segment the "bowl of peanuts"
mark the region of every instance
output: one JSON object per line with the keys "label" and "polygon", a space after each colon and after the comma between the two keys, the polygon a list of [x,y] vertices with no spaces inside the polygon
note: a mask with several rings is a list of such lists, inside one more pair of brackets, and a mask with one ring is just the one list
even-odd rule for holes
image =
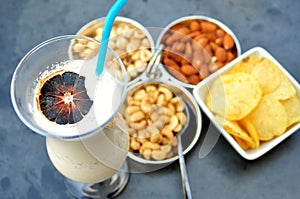
{"label": "bowl of peanuts", "polygon": [[172,80],[187,88],[193,88],[205,78],[230,62],[241,54],[241,48],[238,40],[234,33],[223,23],[215,19],[205,16],[187,16],[178,19],[172,22],[164,28],[164,29],[160,34],[157,41],[157,46],[163,44],[164,46],[162,62],[163,67],[170,75]]}
{"label": "bowl of peanuts", "polygon": [[[154,43],[152,37],[147,29],[142,25],[136,21],[132,19],[124,17],[117,16],[112,28],[109,41],[108,46],[118,54],[122,61],[126,69],[128,81],[132,83],[138,81],[138,77],[146,70],[146,67],[152,56],[154,49]],[[99,41],[101,41],[103,29],[105,18],[103,17],[92,21],[83,26],[77,33],[77,35],[91,37]],[[93,45],[88,46],[89,48],[83,51],[90,51],[94,49]]]}
{"label": "bowl of peanuts", "polygon": [[177,140],[177,136],[181,133],[182,141],[183,154],[189,152],[196,143],[200,135],[202,126],[202,119],[199,107],[190,92],[183,87],[175,84],[169,81],[153,79],[143,80],[130,86],[127,93],[127,98],[120,112],[126,121],[130,138],[129,152],[128,157],[133,160],[144,165],[166,165],[178,159]]}

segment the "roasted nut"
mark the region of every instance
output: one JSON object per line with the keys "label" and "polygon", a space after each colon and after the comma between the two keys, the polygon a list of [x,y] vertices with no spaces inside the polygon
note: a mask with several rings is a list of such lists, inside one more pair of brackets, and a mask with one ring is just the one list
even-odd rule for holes
{"label": "roasted nut", "polygon": [[164,94],[166,102],[167,101],[168,101],[173,97],[173,93],[168,89],[162,86],[159,86],[158,91]]}
{"label": "roasted nut", "polygon": [[150,149],[153,150],[159,150],[160,149],[160,145],[156,143],[153,143],[149,141],[145,141],[147,142],[144,142],[140,148],[140,150]]}
{"label": "roasted nut", "polygon": [[147,95],[146,91],[143,89],[141,89],[136,92],[135,93],[133,97],[135,100],[140,100],[144,99]]}
{"label": "roasted nut", "polygon": [[[149,142],[147,138],[144,137],[140,137],[138,136],[136,139],[140,143],[143,145],[144,143]],[[144,149],[141,148],[140,146],[140,151],[143,151]],[[141,149],[142,149],[142,150]]]}
{"label": "roasted nut", "polygon": [[146,120],[142,120],[138,122],[130,122],[130,126],[134,129],[138,130],[143,129],[145,128],[147,124]]}
{"label": "roasted nut", "polygon": [[196,31],[200,30],[201,27],[198,21],[194,20],[196,21],[192,21],[189,26],[190,30],[192,31]]}
{"label": "roasted nut", "polygon": [[183,125],[179,124],[172,130],[177,133],[181,131],[182,130],[182,126]]}
{"label": "roasted nut", "polygon": [[192,66],[190,65],[182,65],[181,68],[181,72],[186,75],[189,76],[193,75],[198,73],[198,70]]}
{"label": "roasted nut", "polygon": [[[237,55],[237,47],[231,35],[225,31],[215,23],[204,19],[193,19],[189,20],[183,21],[173,26],[162,36],[161,43],[165,45],[165,48],[162,61],[168,72],[177,79],[182,82],[194,85],[197,84],[212,73],[216,71],[227,63],[233,60]],[[214,67],[211,62],[218,63]]]}
{"label": "roasted nut", "polygon": [[160,142],[162,139],[162,134],[158,133],[154,135],[150,138],[150,141],[153,143],[160,143]]}
{"label": "roasted nut", "polygon": [[[113,25],[110,35],[109,46],[111,48],[119,55],[123,62],[126,68],[128,76],[128,81],[130,81],[146,70],[147,62],[152,58],[152,53],[150,47],[150,40],[146,34],[139,28],[129,22],[125,22],[117,19]],[[102,37],[103,27],[104,24],[103,21],[99,21],[83,30],[79,35],[92,37],[100,41]],[[74,52],[83,52],[82,45],[75,43],[73,47]],[[94,49],[100,46],[97,43],[91,42],[87,44],[87,49]],[[85,57],[89,55],[90,52],[83,53],[79,53],[81,57]],[[141,64],[136,61],[141,61]]]}
{"label": "roasted nut", "polygon": [[172,115],[170,119],[170,120],[169,124],[164,127],[172,131],[173,130],[175,129],[178,124],[179,124],[178,119],[175,115]]}
{"label": "roasted nut", "polygon": [[136,112],[141,110],[142,109],[138,106],[128,106],[126,109],[127,113],[130,115],[131,115]]}
{"label": "roasted nut", "polygon": [[223,41],[224,48],[228,50],[228,49],[232,49],[234,46],[234,42],[232,38],[229,34],[225,34]]}
{"label": "roasted nut", "polygon": [[140,106],[141,102],[139,101],[134,99],[134,98],[130,96],[131,97],[128,97],[127,101],[129,102],[127,102],[129,106]]}
{"label": "roasted nut", "polygon": [[145,149],[143,153],[143,157],[147,160],[150,160],[152,152],[152,150],[150,149]]}
{"label": "roasted nut", "polygon": [[139,57],[141,61],[146,62],[147,62],[151,59],[152,55],[151,51],[146,49],[142,50],[141,50],[139,54]]}
{"label": "roasted nut", "polygon": [[178,142],[177,143],[177,138],[175,136],[172,140],[171,145],[173,146],[177,146]]}
{"label": "roasted nut", "polygon": [[162,146],[161,147],[161,151],[166,152],[164,153],[168,153],[171,152],[172,148],[171,145],[164,145]]}
{"label": "roasted nut", "polygon": [[136,141],[136,139],[132,137],[131,136],[130,143],[130,147],[134,150],[139,150],[140,148],[140,143]]}
{"label": "roasted nut", "polygon": [[137,122],[140,121],[145,118],[145,114],[141,111],[139,111],[132,113],[132,115],[130,116],[130,120],[133,122]]}
{"label": "roasted nut", "polygon": [[158,132],[160,132],[158,128],[153,125],[150,125],[146,128],[147,130],[151,135],[152,136],[158,134],[160,133]]}
{"label": "roasted nut", "polygon": [[167,127],[165,127],[161,130],[161,134],[164,136],[170,141],[174,138],[174,135],[171,129]]}
{"label": "roasted nut", "polygon": [[165,102],[165,95],[163,94],[159,94],[158,96],[157,103],[158,105],[163,106],[164,106]]}
{"label": "roasted nut", "polygon": [[220,47],[219,46],[216,50],[215,54],[217,59],[217,61],[222,62],[226,62],[227,60],[227,53],[225,49]]}
{"label": "roasted nut", "polygon": [[177,144],[178,143],[172,140],[176,139],[175,135],[182,130],[183,126],[188,122],[184,112],[184,104],[181,98],[175,96],[170,89],[160,84],[150,84],[140,87],[135,90],[132,95],[127,97],[127,107],[125,107],[123,115],[126,119],[129,131],[129,135],[131,136],[130,143],[130,149],[135,152],[138,151],[143,158],[147,160],[160,160],[171,157],[175,154]]}
{"label": "roasted nut", "polygon": [[176,115],[181,125],[185,125],[187,121],[186,115],[182,112],[177,112]]}
{"label": "roasted nut", "polygon": [[151,155],[154,160],[161,160],[165,159],[166,155],[167,154],[163,151],[159,150],[155,150],[154,152],[153,150]]}
{"label": "roasted nut", "polygon": [[152,105],[150,100],[147,98],[146,98],[142,100],[141,105],[141,110],[146,114],[150,112],[151,108]]}
{"label": "roasted nut", "polygon": [[84,44],[77,42],[79,43],[75,43],[73,47],[74,52],[80,52],[85,48]]}
{"label": "roasted nut", "polygon": [[202,32],[206,33],[215,32],[217,29],[217,25],[211,22],[207,21],[201,21],[201,28]]}

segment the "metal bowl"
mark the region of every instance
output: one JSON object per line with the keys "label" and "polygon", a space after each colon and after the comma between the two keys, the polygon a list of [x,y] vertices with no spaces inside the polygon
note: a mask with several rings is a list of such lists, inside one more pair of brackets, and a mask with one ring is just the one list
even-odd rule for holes
{"label": "metal bowl", "polygon": [[[237,56],[241,55],[241,47],[239,42],[237,38],[230,28],[225,25],[225,24],[213,18],[205,16],[197,15],[194,15],[190,16],[186,16],[175,20],[168,24],[159,35],[156,44],[157,49],[161,44],[162,40],[164,36],[170,28],[177,24],[178,24],[185,21],[195,20],[202,20],[211,22],[215,24],[225,31],[227,33],[232,36],[233,40],[234,40],[235,46],[237,52]],[[196,85],[183,82],[174,77],[173,75],[169,73],[165,66],[162,63],[161,66],[162,64],[161,68],[162,68],[170,74],[170,78],[172,82],[173,81],[185,87],[190,88],[194,88]]]}
{"label": "metal bowl", "polygon": [[[138,22],[132,19],[124,17],[118,16],[117,16],[115,20],[115,24],[116,23],[122,22],[127,23],[142,31],[146,36],[149,41],[150,45],[149,49],[153,56],[154,51],[154,47],[155,45],[152,37],[148,30],[141,24]],[[81,28],[79,30],[76,34],[78,35],[94,37],[92,36],[95,35],[96,29],[104,25],[105,19],[105,17],[103,17],[94,20],[86,24]],[[138,77],[142,75],[145,72],[143,71],[142,71],[134,78],[129,81],[131,83],[136,82],[138,81]],[[125,65],[127,69],[127,67],[124,62],[124,66]],[[114,48],[111,49],[115,50]],[[118,36],[117,34],[116,37]]]}
{"label": "metal bowl", "polygon": [[[150,79],[145,79],[141,81],[131,85],[128,89],[127,96],[131,96],[136,90],[143,86],[150,85],[162,85],[170,90],[174,95],[182,98],[185,104],[185,108],[187,117],[189,117],[188,122],[179,133],[181,133],[182,138],[183,154],[188,153],[193,147],[196,143],[200,135],[202,126],[202,119],[200,110],[198,105],[191,93],[183,87],[179,85],[174,84],[173,82],[167,81],[163,78],[158,79],[154,79],[148,78]],[[128,157],[135,162],[140,164],[144,172],[150,171],[154,169],[158,169],[167,165],[177,160],[178,156],[177,152],[173,157],[167,159],[161,160],[147,160],[135,153],[129,151]],[[127,106],[126,101],[119,113],[124,114],[126,106]]]}

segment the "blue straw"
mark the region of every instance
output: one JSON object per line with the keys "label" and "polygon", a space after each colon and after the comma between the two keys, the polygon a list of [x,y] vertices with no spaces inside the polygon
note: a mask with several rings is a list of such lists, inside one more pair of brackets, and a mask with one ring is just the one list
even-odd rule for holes
{"label": "blue straw", "polygon": [[109,38],[112,27],[115,19],[119,12],[122,8],[127,2],[127,0],[117,0],[113,6],[112,6],[107,15],[105,20],[104,25],[101,42],[100,47],[100,51],[98,55],[98,57],[96,69],[96,75],[99,76],[100,76],[103,71],[106,54],[108,43]]}

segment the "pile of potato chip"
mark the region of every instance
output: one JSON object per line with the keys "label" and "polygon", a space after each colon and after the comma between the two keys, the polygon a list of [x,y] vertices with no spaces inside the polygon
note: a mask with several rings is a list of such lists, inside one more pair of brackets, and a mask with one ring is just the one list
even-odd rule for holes
{"label": "pile of potato chip", "polygon": [[283,134],[290,127],[294,124],[300,122],[300,100],[294,87],[282,71],[273,62],[266,58],[259,58],[255,56],[249,56],[236,64],[230,72],[222,75],[214,81],[206,100],[207,107],[215,114],[217,120],[227,132],[231,134],[238,144],[245,150],[258,148],[261,143],[272,139]]}

